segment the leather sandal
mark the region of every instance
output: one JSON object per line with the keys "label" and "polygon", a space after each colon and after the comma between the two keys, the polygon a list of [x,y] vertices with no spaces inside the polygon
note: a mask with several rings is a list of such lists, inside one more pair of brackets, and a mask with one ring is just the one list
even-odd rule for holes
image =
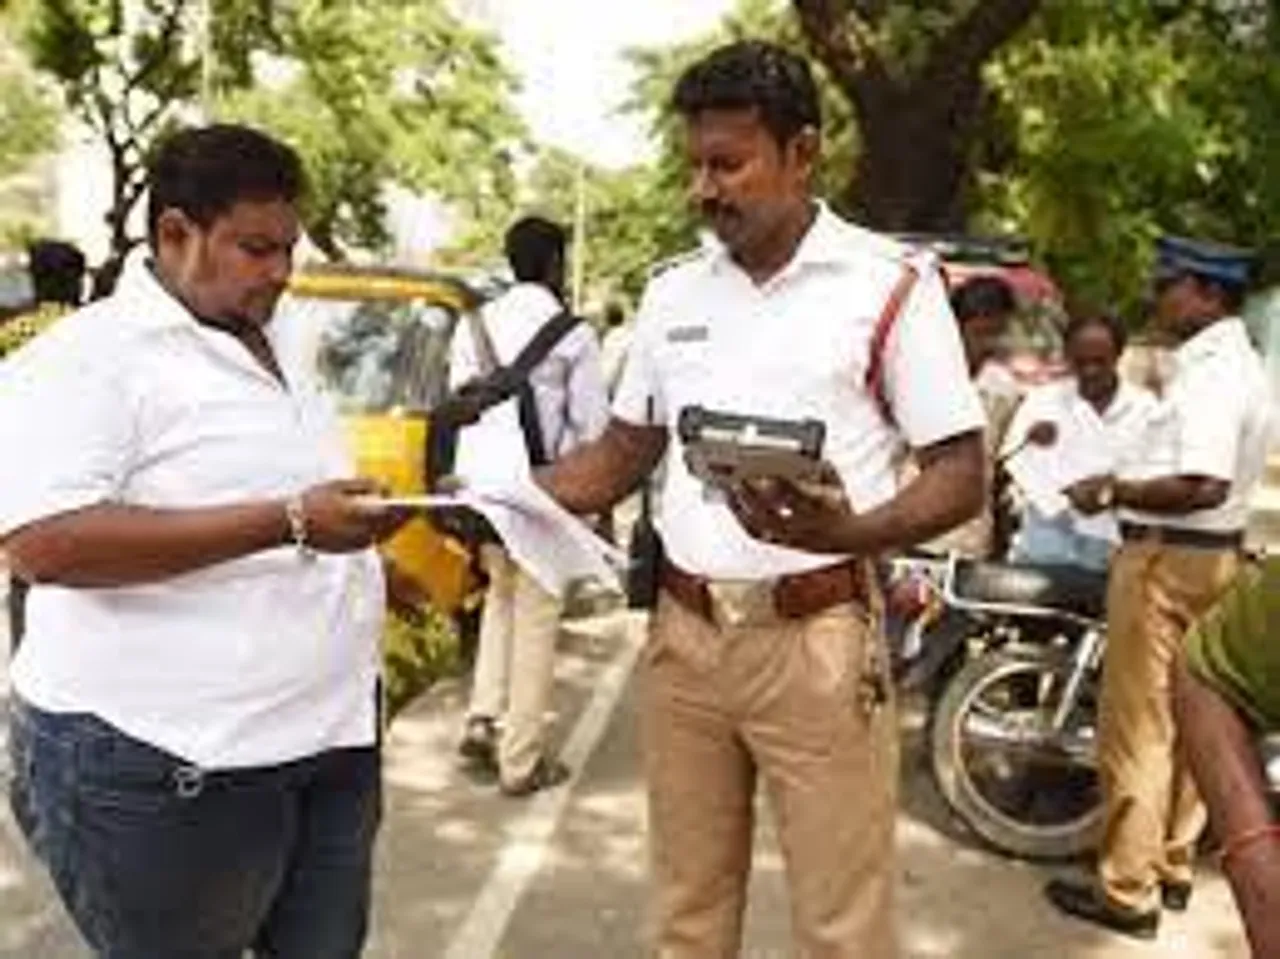
{"label": "leather sandal", "polygon": [[503,795],[514,798],[521,798],[542,790],[555,787],[565,782],[570,778],[571,772],[568,766],[558,760],[542,757],[537,762],[533,770],[526,776],[511,783],[503,782],[499,784]]}

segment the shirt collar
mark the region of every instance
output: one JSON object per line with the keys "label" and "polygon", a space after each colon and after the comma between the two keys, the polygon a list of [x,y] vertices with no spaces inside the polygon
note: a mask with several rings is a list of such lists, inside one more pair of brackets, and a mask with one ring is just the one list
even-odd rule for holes
{"label": "shirt collar", "polygon": [[1204,359],[1225,347],[1235,347],[1241,343],[1248,344],[1248,333],[1243,320],[1237,317],[1227,317],[1212,323],[1197,333],[1178,347],[1176,353],[1177,361],[1181,364]]}
{"label": "shirt collar", "polygon": [[189,310],[169,291],[163,286],[155,272],[150,257],[136,256],[127,260],[118,283],[115,296],[130,307],[124,313],[123,320],[144,329],[156,331],[198,327],[197,322]]}
{"label": "shirt collar", "polygon": [[[841,222],[823,200],[814,200],[816,214],[789,262],[770,279],[767,285],[772,285],[785,277],[811,266],[827,266],[844,262],[848,256],[848,244],[843,235]],[[733,260],[728,250],[713,234],[707,232],[702,235],[702,245],[710,252],[712,265],[718,269],[728,268],[741,269]]]}

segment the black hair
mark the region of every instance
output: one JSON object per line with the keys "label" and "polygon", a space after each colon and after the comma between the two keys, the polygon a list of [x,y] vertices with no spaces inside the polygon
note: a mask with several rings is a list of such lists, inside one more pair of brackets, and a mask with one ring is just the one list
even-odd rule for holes
{"label": "black hair", "polygon": [[951,292],[950,301],[955,316],[961,324],[981,316],[1008,316],[1016,311],[1017,303],[1013,289],[1007,281],[995,276],[976,276],[963,282]]}
{"label": "black hair", "polygon": [[1112,340],[1117,356],[1124,352],[1128,341],[1128,332],[1122,321],[1115,314],[1101,313],[1073,317],[1068,323],[1063,332],[1063,343],[1068,346],[1074,338],[1089,327],[1098,327],[1107,332]]}
{"label": "black hair", "polygon": [[1236,284],[1190,272],[1191,277],[1202,289],[1217,297],[1228,315],[1238,314],[1246,301],[1248,292],[1246,284]]}
{"label": "black hair", "polygon": [[604,313],[604,320],[606,327],[611,328],[618,327],[624,325],[626,321],[626,311],[623,305],[616,301],[612,301],[607,304]]}
{"label": "black hair", "polygon": [[217,124],[184,130],[170,136],[160,145],[149,166],[148,235],[154,244],[159,217],[166,209],[177,209],[205,229],[239,202],[282,200],[291,204],[299,200],[307,188],[301,159],[291,147],[251,127],[235,124]]}
{"label": "black hair", "polygon": [[560,225],[542,217],[528,216],[517,221],[507,231],[504,243],[504,252],[516,279],[522,282],[544,282],[548,280],[551,269],[557,263],[563,265],[568,236],[566,229]]}
{"label": "black hair", "polygon": [[69,305],[78,305],[82,298],[84,277],[86,270],[86,258],[79,248],[70,243],[54,240],[39,240],[29,244],[27,251],[28,267],[36,303],[57,303]]}
{"label": "black hair", "polygon": [[693,118],[707,110],[756,109],[763,124],[780,146],[788,143],[807,126],[820,131],[822,120],[819,95],[810,67],[805,59],[776,45],[758,40],[742,40],[720,47],[685,70],[676,83],[671,106],[684,118]]}

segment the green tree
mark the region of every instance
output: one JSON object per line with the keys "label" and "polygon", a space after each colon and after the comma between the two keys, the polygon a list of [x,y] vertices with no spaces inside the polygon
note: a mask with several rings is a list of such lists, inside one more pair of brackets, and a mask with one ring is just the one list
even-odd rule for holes
{"label": "green tree", "polygon": [[1224,3],[1214,0],[1160,3],[1137,0],[1063,0],[1049,5],[1028,35],[1008,48],[988,69],[988,80],[997,97],[1000,124],[1014,145],[1005,162],[982,173],[976,226],[1026,233],[1080,309],[1120,308],[1132,316],[1142,296],[1154,238],[1163,231],[1187,232],[1245,244],[1265,244],[1280,227],[1280,120],[1273,105],[1280,88],[1276,22],[1264,3]]}
{"label": "green tree", "polygon": [[56,103],[16,60],[7,49],[0,47],[0,179],[19,172],[36,156],[51,149],[56,142],[60,116]]}
{"label": "green tree", "polygon": [[138,238],[130,231],[131,215],[143,193],[146,157],[164,131],[199,115],[255,121],[298,145],[314,181],[313,201],[306,212],[308,231],[327,254],[340,257],[351,246],[378,248],[386,239],[383,187],[394,182],[472,207],[513,188],[506,152],[524,133],[509,101],[516,82],[498,59],[494,38],[465,26],[441,0],[388,0],[375,6],[355,0],[222,0],[209,6],[215,16],[204,44],[199,0],[15,0],[10,14],[36,66],[57,80],[72,111],[103,141],[112,165],[113,195],[107,215],[112,251],[104,273],[110,277]]}
{"label": "green tree", "polygon": [[302,151],[314,184],[307,220],[309,236],[330,256],[340,258],[350,246],[379,249],[387,241],[384,187],[391,183],[442,198],[469,219],[491,206],[511,203],[516,185],[510,161],[526,140],[525,127],[511,105],[517,80],[500,60],[494,37],[463,24],[441,0],[385,0],[377,5],[350,0],[299,0],[276,13],[265,32],[273,37],[283,81],[247,89],[242,81],[254,74],[242,52],[224,68],[232,91],[218,102],[219,115],[252,121],[281,134]]}
{"label": "green tree", "polygon": [[1040,0],[925,0],[910,4],[873,0],[792,0],[792,6],[814,55],[824,64],[832,81],[853,107],[860,132],[861,148],[847,158],[853,169],[840,196],[844,208],[872,227],[896,231],[937,231],[962,229],[966,223],[974,156],[980,144],[987,98],[983,70],[994,54],[1016,36],[1040,8]]}
{"label": "green tree", "polygon": [[196,94],[200,73],[198,58],[184,29],[196,6],[188,0],[143,0],[133,5],[114,0],[14,0],[9,12],[33,64],[60,84],[68,108],[98,137],[107,151],[112,173],[112,199],[105,216],[112,252],[101,274],[111,280],[135,238],[129,234],[129,218],[144,190],[143,166],[150,144],[175,117],[179,108]]}

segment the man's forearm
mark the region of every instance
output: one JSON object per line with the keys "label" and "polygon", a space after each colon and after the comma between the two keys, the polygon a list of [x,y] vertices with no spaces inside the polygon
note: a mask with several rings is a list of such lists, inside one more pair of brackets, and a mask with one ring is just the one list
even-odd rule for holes
{"label": "man's forearm", "polygon": [[1218,506],[1226,500],[1227,484],[1222,481],[1206,478],[1178,476],[1173,476],[1144,481],[1118,481],[1114,487],[1114,505],[1162,515],[1183,515]]}
{"label": "man's forearm", "polygon": [[[1191,673],[1184,662],[1178,662],[1174,674],[1175,706],[1180,744],[1208,808],[1211,824],[1220,843],[1228,844],[1242,836],[1254,835],[1271,822],[1266,783],[1251,729],[1231,704]],[[1280,903],[1280,846],[1273,837],[1263,837],[1233,852],[1225,868],[1257,955],[1272,955],[1277,944],[1273,918]]]}
{"label": "man's forearm", "polygon": [[15,572],[27,581],[79,588],[109,588],[157,582],[289,543],[291,531],[282,501],[264,501],[241,505],[183,510],[162,510],[116,505],[99,505],[37,521],[11,535],[4,544]]}
{"label": "man's forearm", "polygon": [[1181,745],[1209,810],[1215,832],[1223,840],[1270,822],[1270,809],[1266,797],[1266,787],[1252,730],[1232,705],[1190,671],[1184,661],[1175,666],[1175,706]]}
{"label": "man's forearm", "polygon": [[637,488],[656,467],[666,449],[667,435],[663,428],[630,425],[615,419],[610,421],[600,439],[579,447],[554,463],[537,471],[536,478],[539,484],[566,509],[579,515],[590,515],[604,512]]}
{"label": "man's forearm", "polygon": [[957,527],[980,513],[986,500],[985,453],[981,434],[975,432],[950,439],[920,452],[917,456],[921,470],[896,497],[876,509],[851,517],[849,537],[854,548],[848,551],[865,555],[911,547]]}

